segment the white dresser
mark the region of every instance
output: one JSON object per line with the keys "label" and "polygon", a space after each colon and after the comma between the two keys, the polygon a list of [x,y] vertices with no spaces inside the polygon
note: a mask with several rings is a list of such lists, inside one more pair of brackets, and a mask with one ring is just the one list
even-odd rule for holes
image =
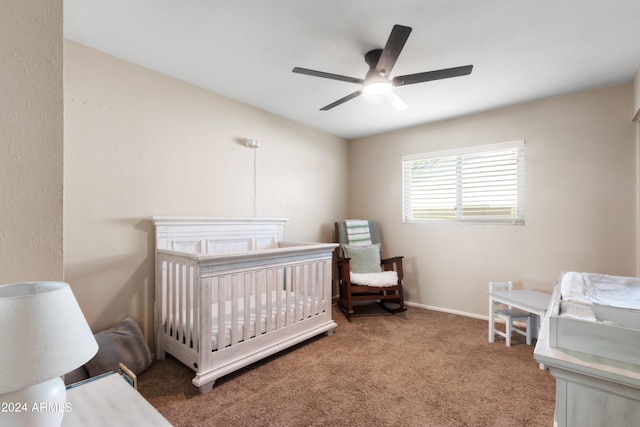
{"label": "white dresser", "polygon": [[[562,427],[636,427],[640,424],[640,366],[580,352],[550,347],[549,342],[549,313],[546,314],[534,353],[535,360],[546,366],[556,379],[556,407],[555,411],[556,425]],[[637,344],[640,352],[640,343]]]}
{"label": "white dresser", "polygon": [[90,426],[94,427],[109,427],[113,426],[124,427],[128,426],[135,427],[145,426],[156,427],[171,425],[161,414],[117,373],[114,373],[83,382],[67,390],[67,401],[70,410],[64,415],[62,426],[67,427],[77,426],[82,427]]}

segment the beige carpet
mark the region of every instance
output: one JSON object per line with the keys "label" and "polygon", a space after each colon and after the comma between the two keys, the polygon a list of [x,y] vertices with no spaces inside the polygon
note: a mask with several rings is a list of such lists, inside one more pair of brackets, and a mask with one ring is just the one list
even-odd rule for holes
{"label": "beige carpet", "polygon": [[518,340],[508,349],[500,339],[494,344],[487,343],[487,321],[410,307],[403,318],[399,316],[356,317],[350,324],[334,306],[333,317],[339,325],[332,336],[320,336],[218,380],[212,392],[201,396],[191,382],[193,372],[171,357],[157,362],[139,377],[139,390],[174,426],[515,426],[553,426],[555,381],[548,371],[541,371],[533,358],[533,348]]}

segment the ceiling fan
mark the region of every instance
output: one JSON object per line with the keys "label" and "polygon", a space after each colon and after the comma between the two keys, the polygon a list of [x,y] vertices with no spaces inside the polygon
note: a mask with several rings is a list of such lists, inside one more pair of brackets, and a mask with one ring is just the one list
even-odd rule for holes
{"label": "ceiling fan", "polygon": [[385,94],[396,109],[401,110],[408,108],[407,104],[396,94],[391,90],[391,86],[401,86],[442,79],[467,75],[471,73],[473,65],[464,66],[393,77],[392,80],[389,76],[413,28],[395,24],[383,50],[375,49],[365,53],[365,61],[370,68],[364,79],[357,78],[297,67],[293,68],[292,72],[318,77],[358,84],[362,85],[360,89],[336,101],[321,108],[322,111],[327,111],[362,94],[379,95]]}

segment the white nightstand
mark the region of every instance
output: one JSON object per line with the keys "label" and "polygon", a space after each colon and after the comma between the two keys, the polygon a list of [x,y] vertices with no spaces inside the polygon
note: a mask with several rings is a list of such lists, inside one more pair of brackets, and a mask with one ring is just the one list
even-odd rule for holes
{"label": "white nightstand", "polygon": [[84,427],[88,426],[123,427],[129,426],[133,427],[146,426],[172,426],[169,422],[147,401],[117,373],[112,373],[71,386],[67,391],[67,405],[70,409],[64,415],[62,426],[67,427],[77,426]]}

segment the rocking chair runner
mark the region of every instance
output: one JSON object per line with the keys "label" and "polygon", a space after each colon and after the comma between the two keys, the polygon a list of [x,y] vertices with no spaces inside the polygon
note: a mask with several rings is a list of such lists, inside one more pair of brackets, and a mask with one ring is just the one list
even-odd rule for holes
{"label": "rocking chair runner", "polygon": [[[339,306],[348,319],[355,314],[354,302],[363,301],[378,301],[383,308],[389,312],[394,313],[407,311],[404,305],[402,283],[403,277],[402,256],[381,259],[380,236],[378,225],[375,221],[359,220],[348,220],[335,223],[335,242],[341,244],[337,250],[337,267],[339,287]],[[388,306],[393,303],[393,307]]]}

